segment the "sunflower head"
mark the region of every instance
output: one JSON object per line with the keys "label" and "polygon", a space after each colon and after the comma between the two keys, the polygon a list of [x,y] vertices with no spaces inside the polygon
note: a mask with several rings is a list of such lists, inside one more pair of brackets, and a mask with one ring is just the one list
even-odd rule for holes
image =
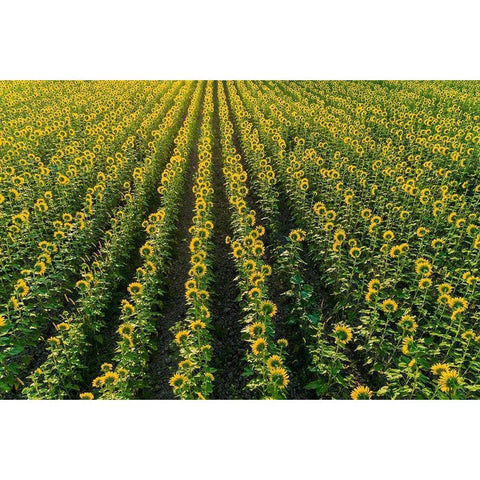
{"label": "sunflower head", "polygon": [[371,390],[370,390],[368,386],[357,386],[351,393],[351,398],[354,400],[367,400],[371,399],[373,394]]}
{"label": "sunflower head", "polygon": [[333,332],[336,342],[341,345],[345,345],[352,340],[353,336],[352,330],[348,327],[344,325],[338,325],[334,328]]}
{"label": "sunflower head", "polygon": [[285,368],[281,367],[275,367],[271,369],[270,370],[270,381],[275,384],[278,388],[283,389],[288,385],[289,381],[289,376]]}
{"label": "sunflower head", "polygon": [[441,391],[445,393],[455,393],[460,386],[462,385],[463,381],[456,370],[452,369],[448,369],[441,372],[438,382]]}
{"label": "sunflower head", "polygon": [[255,355],[259,355],[267,351],[267,343],[265,339],[261,337],[256,340],[252,345],[252,351]]}

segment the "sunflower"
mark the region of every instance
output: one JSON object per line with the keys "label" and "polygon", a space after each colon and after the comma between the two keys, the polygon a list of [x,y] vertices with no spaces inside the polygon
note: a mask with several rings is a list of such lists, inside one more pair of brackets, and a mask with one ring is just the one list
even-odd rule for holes
{"label": "sunflower", "polygon": [[169,385],[175,390],[177,390],[183,387],[187,381],[187,377],[185,375],[177,373],[171,377],[169,381]]}
{"label": "sunflower", "polygon": [[344,325],[337,325],[334,329],[333,333],[337,342],[342,345],[345,345],[352,340],[353,336],[352,330],[348,327]]}
{"label": "sunflower", "polygon": [[135,308],[131,303],[124,299],[121,303],[122,305],[122,312],[126,315],[133,315],[135,312]]}
{"label": "sunflower", "polygon": [[291,240],[294,242],[303,242],[301,241],[305,240],[305,236],[306,234],[304,230],[296,229],[297,230],[292,230],[289,235],[290,240]]}
{"label": "sunflower", "polygon": [[468,302],[462,297],[450,297],[448,304],[452,311],[460,313],[464,312],[468,307]]}
{"label": "sunflower", "polygon": [[206,326],[206,324],[200,320],[196,320],[192,322],[191,321],[190,326],[191,330],[194,331],[201,330],[205,328]]}
{"label": "sunflower", "polygon": [[135,327],[133,324],[129,323],[123,323],[118,329],[118,333],[123,337],[130,336],[133,332]]}
{"label": "sunflower", "polygon": [[2,315],[0,315],[0,332],[2,328],[5,327],[7,323],[5,317]]}
{"label": "sunflower", "polygon": [[272,370],[273,368],[282,367],[283,363],[283,362],[280,356],[276,355],[273,355],[267,359],[267,366],[269,370]]}
{"label": "sunflower", "polygon": [[28,293],[29,292],[29,288],[27,284],[23,279],[19,279],[16,284],[15,289],[16,293],[21,297],[25,297]]}
{"label": "sunflower", "polygon": [[132,282],[128,287],[128,292],[132,295],[140,295],[143,291],[143,286],[141,283],[137,282]]}
{"label": "sunflower", "polygon": [[393,240],[395,236],[393,231],[389,230],[387,231],[385,231],[383,235],[383,239],[388,242]]}
{"label": "sunflower", "polygon": [[453,287],[447,283],[443,283],[437,286],[437,288],[438,292],[442,295],[447,295],[451,293],[453,289]]}
{"label": "sunflower", "polygon": [[270,370],[270,381],[275,384],[275,385],[281,389],[285,389],[289,382],[289,376],[285,368],[279,367],[275,367],[271,369]]}
{"label": "sunflower", "polygon": [[346,234],[344,230],[342,229],[337,229],[334,234],[334,238],[335,242],[340,243],[344,241],[346,237]]}
{"label": "sunflower", "polygon": [[463,382],[462,378],[461,378],[456,370],[452,369],[448,369],[441,372],[438,382],[441,391],[445,393],[455,393],[458,388],[460,387]]}
{"label": "sunflower", "polygon": [[256,337],[263,336],[265,333],[266,329],[266,325],[260,322],[256,322],[252,324],[249,327],[248,331],[250,336],[254,338]]}
{"label": "sunflower", "polygon": [[190,333],[190,332],[186,330],[182,330],[178,332],[177,332],[175,336],[175,343],[179,344],[179,345],[189,337]]}
{"label": "sunflower", "polygon": [[193,367],[194,365],[192,361],[188,359],[184,360],[179,363],[179,368],[182,370],[189,369]]}
{"label": "sunflower", "polygon": [[372,279],[368,284],[368,290],[375,292],[379,292],[379,291],[381,288],[381,284],[380,280],[376,279]]}
{"label": "sunflower", "polygon": [[430,276],[432,272],[432,266],[429,261],[423,258],[420,258],[416,260],[415,265],[415,270],[417,274],[418,275],[422,275],[420,276],[426,277]]}
{"label": "sunflower", "polygon": [[352,258],[356,259],[360,256],[361,252],[361,249],[357,247],[352,247],[349,252],[349,254]]}
{"label": "sunflower", "polygon": [[96,377],[92,382],[92,384],[93,388],[98,388],[104,385],[104,377],[102,376],[98,376],[100,377]]}
{"label": "sunflower", "polygon": [[397,311],[398,309],[398,304],[392,299],[387,299],[382,302],[382,309],[387,313],[393,313]]}
{"label": "sunflower", "polygon": [[85,393],[81,393],[79,396],[80,399],[88,400],[92,400],[94,399],[94,395],[92,393],[88,392],[83,392]]}
{"label": "sunflower", "polygon": [[263,338],[258,338],[252,345],[252,351],[254,355],[258,355],[267,350],[267,343],[265,339]]}
{"label": "sunflower", "polygon": [[113,370],[113,365],[109,363],[103,363],[100,368],[102,372],[104,372],[105,373]]}
{"label": "sunflower", "polygon": [[466,330],[461,336],[461,338],[468,341],[475,340],[476,336],[475,332],[472,330]]}
{"label": "sunflower", "polygon": [[250,299],[254,300],[260,298],[261,294],[261,290],[259,288],[255,287],[250,290],[249,289],[248,295]]}
{"label": "sunflower", "polygon": [[260,303],[259,309],[261,314],[265,316],[273,317],[276,314],[277,310],[277,306],[272,302],[267,300]]}
{"label": "sunflower", "polygon": [[351,393],[351,398],[354,400],[368,400],[372,398],[373,393],[369,388],[368,386],[357,386]]}
{"label": "sunflower", "polygon": [[406,336],[402,341],[402,352],[406,355],[412,354],[411,353],[411,351],[414,346],[414,342],[413,337],[409,336]]}
{"label": "sunflower", "polygon": [[423,278],[419,281],[418,286],[418,288],[421,290],[425,290],[429,288],[432,284],[432,280],[428,278]]}
{"label": "sunflower", "polygon": [[418,326],[416,322],[414,317],[411,315],[404,315],[399,322],[399,326],[405,331],[410,332],[414,332],[417,328]]}

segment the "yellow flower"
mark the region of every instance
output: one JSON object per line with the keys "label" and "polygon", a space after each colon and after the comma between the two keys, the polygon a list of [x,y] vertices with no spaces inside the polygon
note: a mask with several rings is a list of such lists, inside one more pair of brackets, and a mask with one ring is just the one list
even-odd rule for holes
{"label": "yellow flower", "polygon": [[387,313],[393,313],[397,311],[398,309],[398,304],[392,299],[387,299],[382,302],[382,306],[383,310]]}
{"label": "yellow flower", "polygon": [[351,398],[354,400],[368,400],[372,398],[373,393],[369,388],[368,386],[357,386],[351,393]]}
{"label": "yellow flower", "polygon": [[200,320],[196,320],[192,322],[191,321],[190,327],[192,331],[195,331],[203,329],[206,327],[206,324]]}
{"label": "yellow flower", "polygon": [[276,355],[273,355],[267,359],[267,366],[269,370],[272,370],[274,368],[281,367],[283,364],[283,362],[280,356]]}
{"label": "yellow flower", "polygon": [[141,283],[137,282],[132,282],[128,287],[128,292],[132,295],[140,295],[143,291],[143,286]]}
{"label": "yellow flower", "polygon": [[419,282],[418,286],[420,290],[424,290],[428,289],[432,284],[432,281],[428,278],[422,278]]}
{"label": "yellow flower", "polygon": [[277,344],[282,348],[287,348],[289,344],[287,340],[284,338],[282,338],[277,340]]}
{"label": "yellow flower", "polygon": [[305,239],[305,235],[306,235],[305,231],[298,229],[294,230],[292,230],[289,235],[289,237],[292,241],[297,242],[301,242]]}
{"label": "yellow flower", "polygon": [[376,279],[372,279],[368,284],[368,289],[374,292],[378,292],[380,290],[381,286],[380,280]]}
{"label": "yellow flower", "polygon": [[169,385],[175,390],[177,390],[183,387],[187,381],[187,377],[185,375],[176,373],[174,376],[170,378]]}
{"label": "yellow flower", "polygon": [[264,301],[260,303],[259,309],[262,315],[272,317],[276,314],[277,310],[276,306],[273,302],[269,301]]}
{"label": "yellow flower", "polygon": [[449,307],[455,312],[460,313],[464,312],[468,307],[468,303],[464,298],[460,297],[450,297],[448,303]]}
{"label": "yellow flower", "polygon": [[334,328],[333,332],[337,342],[342,345],[345,345],[352,340],[353,336],[352,330],[348,327],[344,325],[338,325]]}
{"label": "yellow flower", "polygon": [[252,351],[254,355],[258,355],[263,352],[267,351],[267,343],[265,339],[263,338],[258,338],[252,345]]}
{"label": "yellow flower", "polygon": [[135,327],[133,324],[129,323],[124,323],[119,327],[118,332],[122,337],[130,336],[133,332]]}
{"label": "yellow flower", "polygon": [[92,400],[94,399],[94,395],[93,394],[89,392],[84,392],[86,393],[81,393],[79,397],[80,397],[80,399]]}
{"label": "yellow flower", "polygon": [[352,247],[349,252],[349,255],[353,258],[355,259],[359,257],[361,253],[361,252],[360,248],[356,247]]}
{"label": "yellow flower", "polygon": [[406,336],[402,341],[402,351],[405,355],[409,355],[411,352],[412,347],[414,346],[414,342],[413,337],[409,336]]}
{"label": "yellow flower", "polygon": [[439,293],[443,295],[447,295],[450,294],[453,289],[454,288],[450,285],[446,283],[444,283],[439,285],[438,285],[437,289]]}
{"label": "yellow flower", "polygon": [[265,334],[266,328],[265,324],[260,322],[256,322],[251,325],[250,326],[248,330],[250,336],[254,338],[259,336],[263,336]]}
{"label": "yellow flower", "polygon": [[277,367],[270,369],[270,378],[271,382],[281,389],[285,389],[289,382],[289,377],[287,372],[285,368],[280,367]]}
{"label": "yellow flower", "polygon": [[180,344],[188,338],[190,334],[189,331],[185,330],[182,330],[178,332],[177,333],[175,336],[175,342],[178,344]]}
{"label": "yellow flower", "polygon": [[438,381],[439,385],[441,391],[445,393],[455,393],[458,388],[462,385],[463,381],[456,370],[452,369],[448,369],[441,372],[440,377]]}
{"label": "yellow flower", "polygon": [[18,295],[20,295],[20,297],[24,297],[28,294],[29,290],[29,288],[27,284],[23,279],[19,279],[16,284],[15,290]]}
{"label": "yellow flower", "polygon": [[410,315],[404,315],[399,322],[400,327],[404,330],[410,332],[414,332],[417,328],[417,324],[414,317]]}

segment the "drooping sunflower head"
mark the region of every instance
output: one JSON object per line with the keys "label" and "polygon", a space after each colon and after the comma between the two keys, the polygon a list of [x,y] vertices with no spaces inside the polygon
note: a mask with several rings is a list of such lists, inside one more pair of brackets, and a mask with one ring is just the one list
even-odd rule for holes
{"label": "drooping sunflower head", "polygon": [[369,388],[368,386],[357,386],[351,393],[351,398],[354,400],[368,400],[372,398],[373,393]]}
{"label": "drooping sunflower head", "polygon": [[288,385],[289,381],[289,376],[285,368],[281,367],[275,367],[270,370],[270,378],[271,382],[275,384],[278,388],[283,389]]}
{"label": "drooping sunflower head", "polygon": [[133,324],[129,323],[124,323],[119,327],[118,332],[122,337],[129,336],[133,333],[135,327]]}
{"label": "drooping sunflower head", "polygon": [[421,290],[425,290],[432,286],[432,280],[429,278],[421,278],[418,284],[418,288]]}
{"label": "drooping sunflower head", "polygon": [[398,304],[392,299],[387,299],[382,302],[382,309],[387,313],[393,313],[397,311],[398,309]]}
{"label": "drooping sunflower head", "polygon": [[345,345],[352,340],[353,336],[352,330],[348,327],[344,325],[338,325],[334,328],[333,332],[336,342],[340,344],[341,345]]}
{"label": "drooping sunflower head", "polygon": [[269,370],[272,370],[274,368],[281,367],[283,366],[283,362],[280,356],[276,355],[273,355],[267,359],[267,366]]}
{"label": "drooping sunflower head", "polygon": [[455,393],[461,385],[462,385],[463,381],[456,370],[452,369],[442,370],[438,383],[441,391],[445,393]]}
{"label": "drooping sunflower head", "polygon": [[276,314],[277,310],[277,309],[276,305],[272,302],[268,300],[260,303],[259,308],[260,314],[266,317],[272,317]]}
{"label": "drooping sunflower head", "polygon": [[179,344],[179,345],[183,343],[189,337],[190,333],[188,330],[181,330],[175,334],[175,343]]}
{"label": "drooping sunflower head", "polygon": [[414,341],[413,337],[409,336],[406,336],[402,341],[402,353],[406,355],[410,355],[415,344],[414,345]]}
{"label": "drooping sunflower head", "polygon": [[131,295],[140,295],[143,291],[143,286],[141,283],[137,282],[133,282],[128,286],[128,290]]}
{"label": "drooping sunflower head", "polygon": [[439,285],[438,285],[437,289],[440,294],[443,295],[447,295],[451,293],[453,289],[453,287],[447,283],[443,283]]}
{"label": "drooping sunflower head", "polygon": [[383,235],[383,239],[388,242],[393,240],[395,235],[394,236],[394,232],[390,230],[386,231],[385,231]]}
{"label": "drooping sunflower head", "polygon": [[414,332],[417,328],[418,326],[416,322],[414,317],[412,315],[406,314],[407,315],[403,315],[399,322],[399,327],[400,325],[401,329],[407,332]]}
{"label": "drooping sunflower head", "polygon": [[258,338],[252,345],[252,351],[255,355],[259,355],[267,351],[267,343],[265,339],[263,338]]}
{"label": "drooping sunflower head", "polygon": [[206,326],[206,325],[203,321],[199,320],[195,320],[189,324],[192,331],[196,331],[204,329]]}
{"label": "drooping sunflower head", "polygon": [[262,336],[265,334],[266,328],[265,324],[260,322],[256,322],[252,324],[251,324],[248,330],[249,334],[252,338],[256,338],[257,337]]}
{"label": "drooping sunflower head", "polygon": [[169,383],[169,384],[175,391],[182,388],[186,383],[187,381],[187,377],[183,374],[181,374],[177,373],[170,378]]}

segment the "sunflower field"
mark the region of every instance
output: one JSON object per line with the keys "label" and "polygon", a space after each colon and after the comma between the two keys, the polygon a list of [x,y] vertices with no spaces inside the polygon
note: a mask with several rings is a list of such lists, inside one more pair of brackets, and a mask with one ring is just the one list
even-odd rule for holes
{"label": "sunflower field", "polygon": [[0,81],[0,399],[480,399],[480,82],[468,81]]}

